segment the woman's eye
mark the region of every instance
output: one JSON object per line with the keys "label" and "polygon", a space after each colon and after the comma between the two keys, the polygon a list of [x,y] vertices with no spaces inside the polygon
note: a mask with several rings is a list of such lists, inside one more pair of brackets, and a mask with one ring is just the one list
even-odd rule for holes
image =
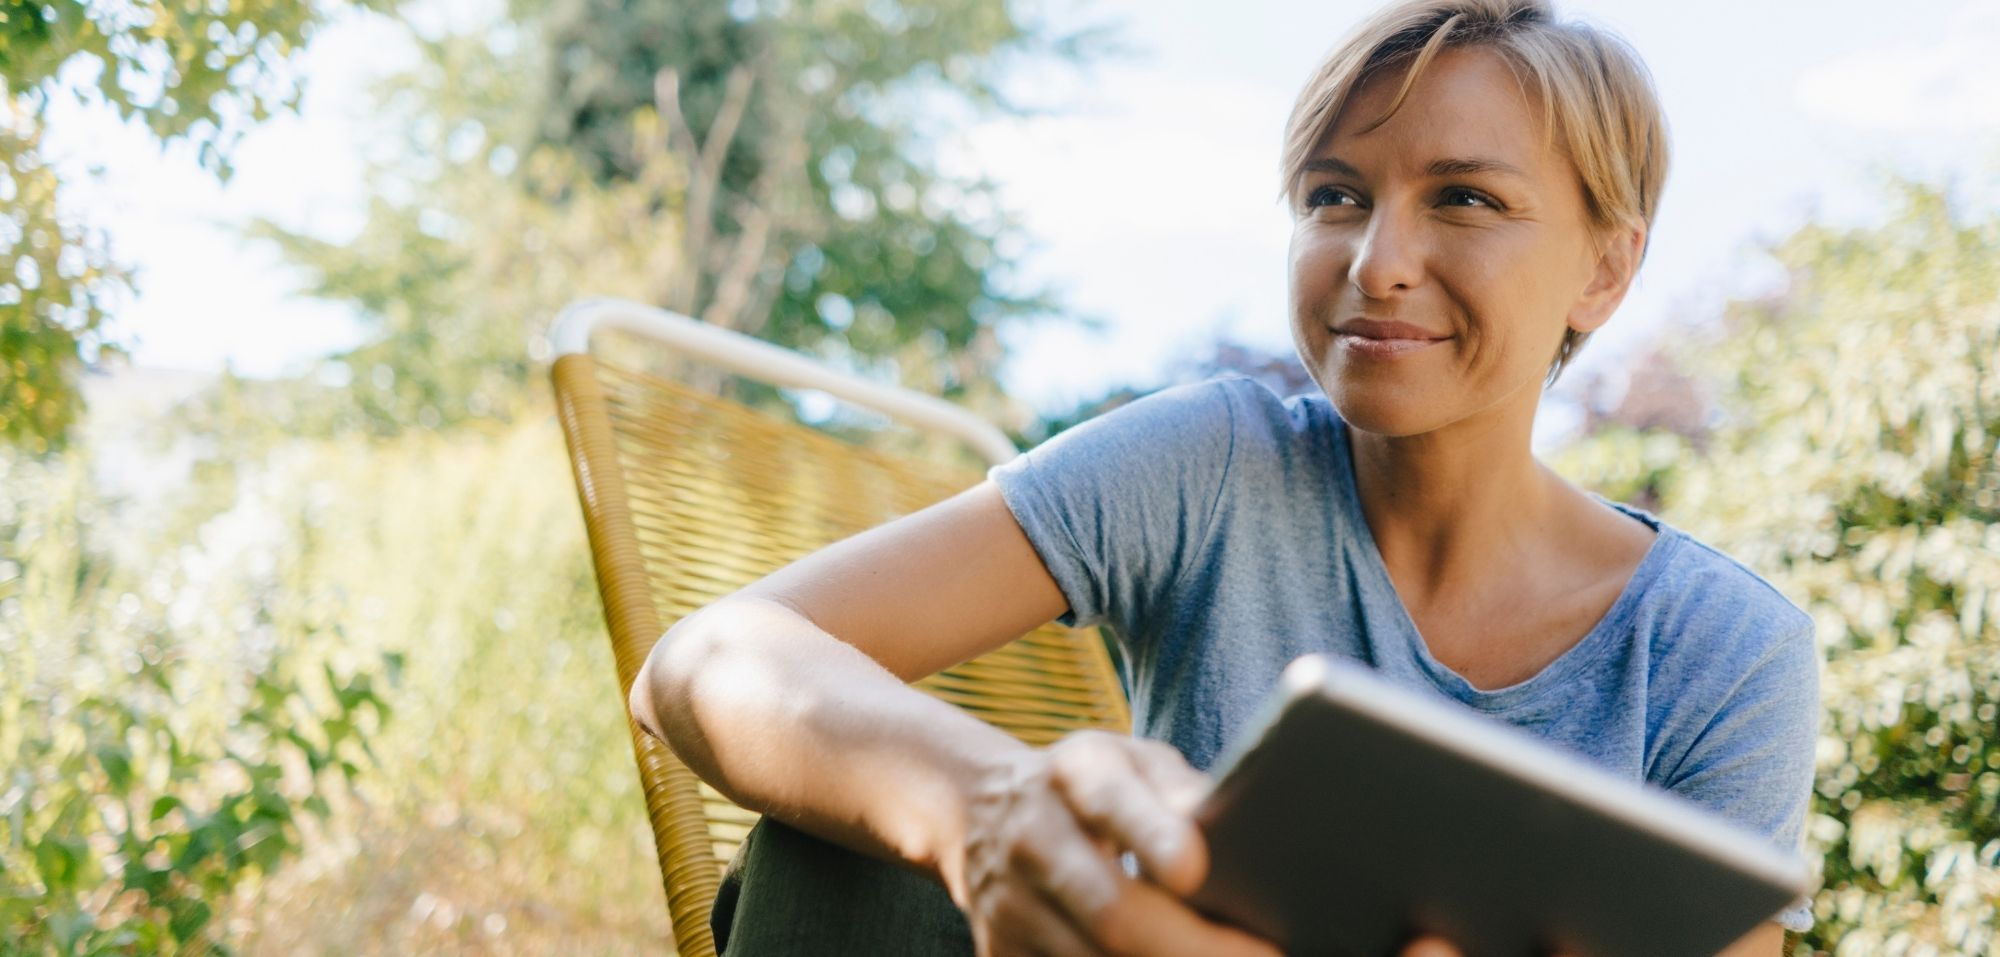
{"label": "woman's eye", "polygon": [[1480,207],[1494,207],[1498,205],[1481,194],[1461,188],[1447,189],[1442,198],[1445,205],[1473,208]]}
{"label": "woman's eye", "polygon": [[1354,200],[1350,195],[1332,186],[1322,186],[1309,191],[1305,205],[1309,208],[1339,205],[1343,203],[1353,204]]}

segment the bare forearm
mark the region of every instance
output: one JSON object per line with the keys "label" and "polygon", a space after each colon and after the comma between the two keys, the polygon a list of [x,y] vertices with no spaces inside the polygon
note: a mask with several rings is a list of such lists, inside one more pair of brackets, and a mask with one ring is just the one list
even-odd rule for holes
{"label": "bare forearm", "polygon": [[909,862],[955,887],[963,864],[959,859],[967,796],[1022,744],[955,708],[910,688],[862,652],[831,636],[778,602],[739,596],[702,610],[667,633],[642,670],[630,698],[635,718],[707,781],[739,803],[860,851]]}

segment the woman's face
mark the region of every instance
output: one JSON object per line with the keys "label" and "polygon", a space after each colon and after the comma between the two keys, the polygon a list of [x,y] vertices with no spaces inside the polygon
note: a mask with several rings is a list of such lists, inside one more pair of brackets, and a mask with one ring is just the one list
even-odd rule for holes
{"label": "woman's face", "polygon": [[1365,82],[1322,141],[1290,195],[1296,218],[1290,249],[1290,293],[1295,344],[1306,366],[1346,420],[1362,430],[1398,437],[1432,432],[1455,423],[1517,413],[1529,421],[1551,361],[1567,327],[1591,332],[1606,320],[1623,295],[1639,250],[1637,229],[1610,242],[1601,256],[1591,238],[1579,176],[1565,154],[1544,144],[1540,110],[1496,53],[1473,47],[1440,51],[1390,121],[1363,134],[1358,129],[1384,112],[1402,79],[1396,72]]}

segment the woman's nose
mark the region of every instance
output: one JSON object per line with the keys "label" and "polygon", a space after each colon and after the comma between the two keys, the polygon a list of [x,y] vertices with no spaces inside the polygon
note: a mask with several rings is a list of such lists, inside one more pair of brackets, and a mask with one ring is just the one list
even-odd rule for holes
{"label": "woman's nose", "polygon": [[1370,216],[1367,226],[1358,239],[1349,270],[1349,281],[1370,299],[1384,299],[1412,288],[1420,282],[1423,268],[1423,253],[1415,223],[1391,213],[1378,210]]}

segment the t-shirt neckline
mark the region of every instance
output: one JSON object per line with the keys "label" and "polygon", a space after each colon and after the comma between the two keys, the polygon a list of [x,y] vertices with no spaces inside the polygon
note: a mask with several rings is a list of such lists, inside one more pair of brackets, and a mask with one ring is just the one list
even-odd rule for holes
{"label": "t-shirt neckline", "polygon": [[1679,531],[1651,514],[1591,493],[1592,497],[1656,530],[1655,539],[1610,608],[1582,639],[1534,675],[1518,683],[1495,689],[1480,689],[1450,667],[1437,660],[1422,637],[1394,585],[1360,504],[1347,423],[1335,415],[1334,446],[1339,465],[1338,493],[1350,527],[1360,531],[1345,543],[1351,560],[1368,583],[1362,599],[1370,604],[1369,619],[1392,624],[1399,644],[1431,682],[1444,695],[1483,712],[1502,712],[1526,705],[1552,690],[1564,687],[1572,677],[1587,668],[1609,648],[1628,623],[1650,586],[1669,562],[1682,537]]}

